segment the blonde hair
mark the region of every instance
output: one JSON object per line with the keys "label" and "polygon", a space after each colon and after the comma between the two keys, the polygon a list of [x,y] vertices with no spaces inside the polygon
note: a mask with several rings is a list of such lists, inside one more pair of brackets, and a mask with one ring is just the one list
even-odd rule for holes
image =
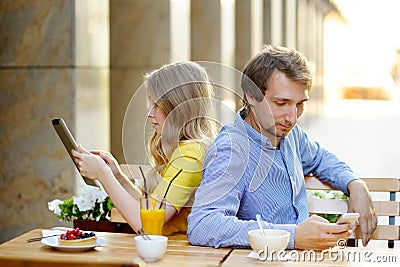
{"label": "blonde hair", "polygon": [[[214,91],[205,69],[198,64],[193,62],[180,62],[168,64],[146,75],[146,82],[147,91],[152,93],[155,98],[155,105],[162,110],[166,116],[161,135],[154,131],[148,143],[151,160],[155,171],[160,174],[167,164],[172,153],[178,146],[180,142],[200,142],[206,150],[216,135],[217,131],[216,124],[211,118],[215,118],[213,101],[214,97]],[[151,192],[159,182],[157,179],[152,179],[148,186]]]}

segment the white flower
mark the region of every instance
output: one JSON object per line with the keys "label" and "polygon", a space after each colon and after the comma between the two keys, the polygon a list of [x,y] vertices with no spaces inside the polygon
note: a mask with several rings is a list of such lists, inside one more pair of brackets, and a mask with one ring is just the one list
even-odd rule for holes
{"label": "white flower", "polygon": [[79,196],[74,198],[74,204],[76,204],[80,211],[87,211],[93,209],[95,205],[96,204],[89,199],[88,199],[83,196]]}
{"label": "white flower", "polygon": [[54,212],[56,215],[60,215],[61,214],[61,210],[59,206],[59,205],[63,203],[64,202],[58,199],[56,199],[50,202],[48,202],[48,208],[49,210]]}
{"label": "white flower", "polygon": [[94,203],[97,201],[98,203],[102,202],[106,199],[107,195],[105,191],[100,187],[86,186],[79,188],[79,193],[78,195]]}
{"label": "white flower", "polygon": [[78,197],[74,198],[74,202],[78,207],[80,211],[86,211],[94,209],[95,205],[96,202],[101,203],[106,199],[107,195],[103,189],[101,188],[94,187],[90,186],[85,186],[80,188],[78,194],[79,192]]}
{"label": "white flower", "polygon": [[[52,201],[53,202],[48,202],[48,208],[56,214],[60,219],[68,221],[73,220],[78,218],[98,221],[99,220],[106,217],[109,213],[108,207],[102,207],[105,203],[107,206],[106,200],[108,196],[103,188],[100,188],[88,186],[84,186],[79,189],[77,197],[76,195],[67,200],[63,201],[57,199]],[[60,210],[60,204],[64,208]],[[95,219],[94,214],[97,214]]]}
{"label": "white flower", "polygon": [[93,192],[92,193],[92,200],[99,202],[103,202],[106,199],[107,195],[105,191],[103,190],[105,189],[99,188],[94,188]]}

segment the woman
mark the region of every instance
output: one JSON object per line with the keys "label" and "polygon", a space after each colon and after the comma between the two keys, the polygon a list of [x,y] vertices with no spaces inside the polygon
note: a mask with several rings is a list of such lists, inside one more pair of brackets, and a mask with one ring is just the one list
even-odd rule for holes
{"label": "woman", "polygon": [[[216,134],[216,128],[213,121],[213,99],[214,93],[208,79],[206,71],[195,62],[170,63],[147,75],[145,82],[149,106],[148,117],[154,128],[154,132],[148,143],[154,173],[160,174],[147,177],[148,189],[153,197],[159,198],[163,197],[172,178],[182,169],[181,173],[174,179],[166,197],[167,201],[164,229],[164,235],[170,235],[174,233],[185,233],[187,229],[187,217],[190,211],[190,206],[194,192],[201,182],[202,166],[206,150]],[[100,182],[121,214],[134,230],[141,228],[139,200],[142,191],[133,185],[121,170],[116,160],[110,153],[101,151],[87,151],[80,145],[77,151],[73,151],[73,155],[82,175]],[[162,177],[158,179],[153,177]]]}

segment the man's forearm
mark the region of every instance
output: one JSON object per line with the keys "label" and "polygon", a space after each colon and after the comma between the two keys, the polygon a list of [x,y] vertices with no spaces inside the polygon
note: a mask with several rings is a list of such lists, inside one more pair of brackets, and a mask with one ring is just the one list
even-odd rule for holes
{"label": "man's forearm", "polygon": [[358,180],[353,180],[349,182],[347,188],[350,195],[352,191],[354,192],[359,190],[361,189],[367,191],[365,192],[369,192],[369,191],[366,184],[363,180],[357,179]]}

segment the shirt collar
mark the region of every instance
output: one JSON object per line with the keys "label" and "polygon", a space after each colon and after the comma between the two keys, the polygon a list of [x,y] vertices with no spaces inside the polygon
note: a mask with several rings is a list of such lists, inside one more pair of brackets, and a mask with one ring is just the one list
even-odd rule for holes
{"label": "shirt collar", "polygon": [[240,116],[239,111],[235,117],[234,126],[239,129],[246,135],[255,142],[260,143],[260,145],[264,144],[268,149],[277,149],[271,143],[269,139],[256,130],[251,126]]}

